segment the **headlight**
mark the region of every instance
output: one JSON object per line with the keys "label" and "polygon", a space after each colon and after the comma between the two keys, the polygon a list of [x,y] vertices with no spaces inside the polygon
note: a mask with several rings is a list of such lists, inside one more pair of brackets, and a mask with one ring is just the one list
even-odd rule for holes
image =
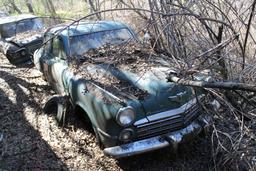
{"label": "headlight", "polygon": [[131,106],[127,106],[127,107],[120,108],[117,114],[116,119],[118,123],[122,126],[128,126],[132,124],[135,120],[135,113],[132,107]]}

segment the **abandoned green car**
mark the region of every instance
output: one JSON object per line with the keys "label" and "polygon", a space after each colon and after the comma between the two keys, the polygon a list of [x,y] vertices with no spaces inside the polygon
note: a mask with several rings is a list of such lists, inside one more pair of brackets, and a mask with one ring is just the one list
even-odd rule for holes
{"label": "abandoned green car", "polygon": [[43,74],[45,78],[59,95],[70,102],[68,103],[57,101],[62,104],[62,108],[58,108],[58,119],[63,120],[63,111],[69,104],[83,113],[85,117],[92,126],[98,140],[103,148],[105,154],[117,158],[129,156],[159,149],[170,145],[176,147],[180,142],[184,142],[196,136],[209,126],[211,120],[203,111],[197,100],[203,100],[203,94],[196,96],[195,92],[192,88],[167,82],[166,77],[170,71],[169,59],[152,54],[148,56],[150,49],[143,50],[138,48],[139,41],[133,30],[124,24],[118,22],[108,21],[100,21],[96,22],[81,22],[71,25],[59,25],[48,29],[44,36],[44,45],[34,53],[34,61],[35,65]]}

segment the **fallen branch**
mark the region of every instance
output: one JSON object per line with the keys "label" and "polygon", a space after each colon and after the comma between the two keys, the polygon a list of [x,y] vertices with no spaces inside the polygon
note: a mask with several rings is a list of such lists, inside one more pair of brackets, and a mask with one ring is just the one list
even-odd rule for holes
{"label": "fallen branch", "polygon": [[245,91],[256,92],[256,86],[250,84],[240,83],[230,82],[232,81],[226,82],[215,82],[197,81],[180,78],[172,74],[170,74],[167,78],[168,82],[172,82],[187,86],[197,87],[208,88],[216,88],[230,90],[240,90]]}

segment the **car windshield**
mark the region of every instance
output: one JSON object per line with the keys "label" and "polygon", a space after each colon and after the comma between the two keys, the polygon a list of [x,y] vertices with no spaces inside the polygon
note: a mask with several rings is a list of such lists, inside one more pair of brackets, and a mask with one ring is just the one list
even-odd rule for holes
{"label": "car windshield", "polygon": [[29,19],[23,20],[13,23],[9,23],[5,24],[0,27],[1,33],[2,38],[9,38],[15,36],[17,34],[29,31],[38,31],[43,29],[43,24],[41,20],[42,19],[36,18],[32,18],[34,19]]}
{"label": "car windshield", "polygon": [[75,36],[70,37],[71,56],[77,56],[84,55],[88,50],[95,49],[99,48],[106,45],[118,45],[123,43],[129,40],[129,39],[133,39],[133,37],[131,33],[128,29],[118,29],[116,30],[111,30],[98,32],[87,34]]}

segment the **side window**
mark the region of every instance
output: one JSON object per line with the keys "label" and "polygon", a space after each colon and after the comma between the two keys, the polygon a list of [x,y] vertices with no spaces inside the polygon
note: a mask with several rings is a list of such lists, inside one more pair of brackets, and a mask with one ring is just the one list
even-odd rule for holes
{"label": "side window", "polygon": [[29,20],[23,20],[18,22],[16,28],[17,26],[16,31],[18,33],[20,33],[25,32],[31,30],[32,30],[33,25],[32,20],[28,19]]}
{"label": "side window", "polygon": [[8,38],[14,36],[16,31],[15,32],[16,28],[16,23],[8,23],[10,24],[5,24],[1,26],[1,33],[3,38]]}
{"label": "side window", "polygon": [[66,59],[66,57],[67,57],[65,52],[64,49],[64,45],[62,39],[59,37],[57,37],[53,39],[53,46],[52,53],[54,57],[58,57],[62,59]]}

